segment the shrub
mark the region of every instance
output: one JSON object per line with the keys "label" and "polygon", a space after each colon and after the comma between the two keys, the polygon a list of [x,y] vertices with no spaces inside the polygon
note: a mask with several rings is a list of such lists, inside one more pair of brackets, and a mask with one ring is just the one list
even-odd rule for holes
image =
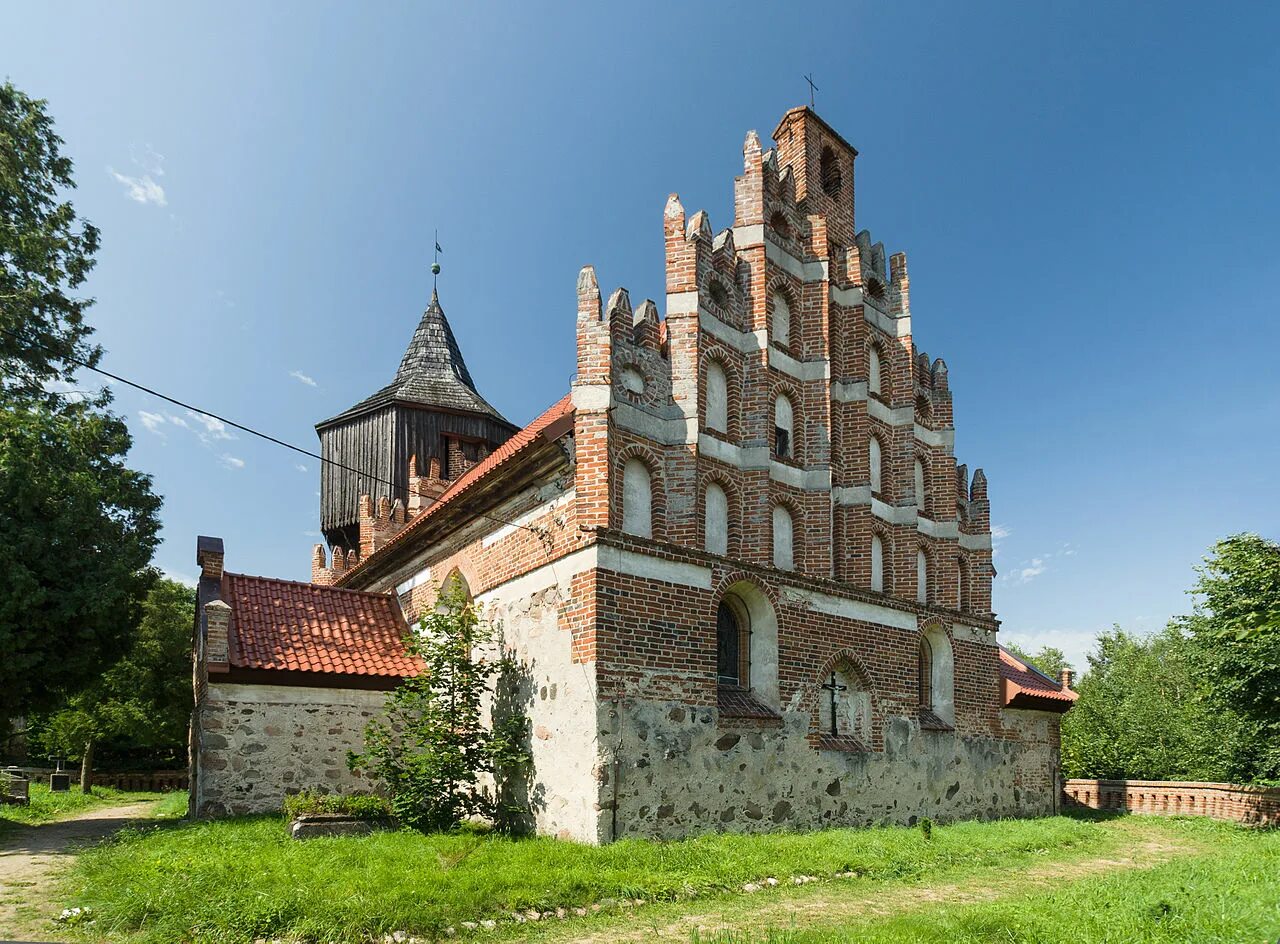
{"label": "shrub", "polygon": [[286,798],[284,802],[284,813],[289,820],[308,814],[338,814],[366,820],[387,819],[392,817],[391,804],[386,798],[370,794],[332,795],[310,791],[304,791]]}

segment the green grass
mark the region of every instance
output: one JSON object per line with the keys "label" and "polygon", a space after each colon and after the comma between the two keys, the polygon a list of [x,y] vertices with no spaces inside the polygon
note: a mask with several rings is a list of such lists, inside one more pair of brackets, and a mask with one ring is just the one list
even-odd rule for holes
{"label": "green grass", "polygon": [[1062,883],[1056,887],[975,904],[935,904],[879,920],[858,920],[819,929],[799,928],[727,933],[701,937],[702,944],[831,944],[855,940],[863,944],[1132,944],[1229,944],[1274,942],[1280,935],[1280,831],[1258,831],[1206,820],[1176,820],[1176,828],[1195,835],[1211,847],[1211,852],[1179,858],[1148,869],[1121,870]]}
{"label": "green grass", "polygon": [[25,806],[9,805],[0,805],[0,835],[14,824],[35,825],[69,817],[89,809],[164,798],[171,804],[177,802],[166,798],[179,797],[185,812],[186,793],[166,794],[147,792],[130,792],[107,787],[94,787],[92,794],[85,795],[76,787],[66,793],[54,793],[44,784],[33,782],[30,786],[30,804]]}
{"label": "green grass", "polygon": [[599,848],[547,839],[516,840],[476,833],[427,836],[407,831],[378,833],[364,838],[289,840],[279,817],[258,817],[190,823],[124,833],[115,841],[82,855],[68,879],[69,905],[89,906],[95,915],[92,933],[112,940],[242,942],[261,937],[290,936],[314,940],[360,940],[398,930],[427,935],[464,921],[503,916],[516,909],[584,906],[611,898],[673,900],[739,892],[744,882],[853,871],[870,882],[956,877],[989,868],[1114,847],[1121,840],[1103,825],[1065,817],[936,827],[929,842],[914,828],[884,828],[757,836],[713,835],[671,843],[630,840]]}

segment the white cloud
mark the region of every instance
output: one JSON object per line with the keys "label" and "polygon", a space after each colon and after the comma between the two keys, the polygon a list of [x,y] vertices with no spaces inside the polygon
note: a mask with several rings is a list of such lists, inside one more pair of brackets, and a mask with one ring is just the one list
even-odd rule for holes
{"label": "white cloud", "polygon": [[188,410],[187,415],[203,428],[203,431],[197,430],[199,437],[206,443],[216,440],[228,440],[237,438],[230,432],[222,421],[208,415]]}
{"label": "white cloud", "polygon": [[305,473],[309,471],[307,465],[299,463],[295,466],[298,471]]}
{"label": "white cloud", "polygon": [[166,417],[162,414],[149,412],[141,409],[138,414],[138,418],[146,429],[150,432],[162,436],[164,435],[160,428],[166,421]]}
{"label": "white cloud", "polygon": [[131,163],[142,172],[136,176],[119,173],[111,167],[106,168],[112,177],[124,186],[126,196],[133,201],[162,207],[167,205],[167,198],[163,187],[156,179],[164,176],[164,157],[156,152],[148,145],[140,149],[136,147],[132,149]]}
{"label": "white cloud", "polygon": [[221,457],[221,462],[226,468],[238,470],[245,467],[245,461],[239,458],[224,453]]}
{"label": "white cloud", "polygon": [[1046,567],[1043,558],[1036,557],[1032,559],[1027,566],[1025,566],[1018,571],[1017,583],[1027,583],[1045,572]]}
{"label": "white cloud", "polygon": [[993,524],[991,527],[991,533],[993,540],[1000,540],[1009,537],[1012,533],[1011,529],[999,524]]}
{"label": "white cloud", "polygon": [[164,576],[170,579],[189,587],[197,587],[198,581],[196,578],[188,574],[164,569],[162,572]]}
{"label": "white cloud", "polygon": [[318,386],[317,382],[311,377],[299,370],[290,371],[289,376],[308,386],[314,387]]}

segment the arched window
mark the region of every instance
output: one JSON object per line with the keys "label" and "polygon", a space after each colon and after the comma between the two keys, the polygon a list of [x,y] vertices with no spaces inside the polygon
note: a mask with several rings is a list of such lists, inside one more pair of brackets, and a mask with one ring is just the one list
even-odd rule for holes
{"label": "arched window", "polygon": [[717,279],[712,278],[708,284],[708,296],[710,301],[717,306],[723,308],[727,306],[729,301],[728,293],[723,284]]}
{"label": "arched window", "polygon": [[779,395],[775,402],[775,454],[780,458],[793,458],[793,433],[794,421],[793,408],[790,400],[784,395]]}
{"label": "arched window", "polygon": [[878,437],[872,436],[869,440],[869,461],[871,490],[874,496],[880,494],[883,486],[881,446]]}
{"label": "arched window", "polygon": [[882,396],[881,357],[878,348],[873,345],[869,350],[868,387],[869,393],[878,397]]}
{"label": "arched window", "polygon": [[790,343],[791,313],[787,297],[781,292],[774,292],[771,297],[772,303],[771,333],[773,342],[783,347],[788,347]]}
{"label": "arched window", "polygon": [[713,482],[707,485],[704,497],[704,510],[705,550],[712,554],[726,555],[728,551],[728,501],[726,493],[721,486]]}
{"label": "arched window", "polygon": [[770,218],[770,227],[779,238],[784,239],[789,239],[791,235],[791,231],[790,226],[784,214],[780,211],[775,211]]}
{"label": "arched window", "polygon": [[885,583],[884,578],[884,543],[879,534],[873,534],[871,546],[871,589],[878,592],[883,592]]}
{"label": "arched window", "polygon": [[914,461],[914,479],[915,499],[918,511],[922,514],[926,513],[927,507],[927,496],[925,484],[925,475],[923,462],[918,458]]}
{"label": "arched window", "polygon": [[781,570],[794,570],[794,528],[792,516],[786,508],[780,505],[775,505],[772,510],[773,556],[774,566]]}
{"label": "arched window", "polygon": [[728,418],[728,387],[726,375],[722,366],[714,361],[708,361],[706,375],[706,427],[717,432],[727,432]]}
{"label": "arched window", "polygon": [[651,476],[648,466],[638,458],[632,458],[624,465],[623,486],[623,530],[628,533],[644,537],[652,537],[652,489]]}
{"label": "arched window", "polygon": [[734,597],[726,596],[720,603],[717,610],[717,682],[722,687],[750,688],[750,639],[748,609]]}
{"label": "arched window", "polygon": [[919,703],[921,707],[933,710],[933,657],[932,646],[927,636],[922,635],[919,642],[918,659],[918,679]]}
{"label": "arched window", "polygon": [[923,549],[918,549],[917,554],[917,603],[929,603],[929,578],[928,557]]}
{"label": "arched window", "polygon": [[842,178],[837,157],[831,147],[827,146],[821,152],[819,169],[822,189],[829,197],[838,198],[841,190]]}

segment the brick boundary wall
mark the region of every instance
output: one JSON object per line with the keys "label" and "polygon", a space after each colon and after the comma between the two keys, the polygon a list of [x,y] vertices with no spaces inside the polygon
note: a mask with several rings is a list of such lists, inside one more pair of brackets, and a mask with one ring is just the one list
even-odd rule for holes
{"label": "brick boundary wall", "polygon": [[[163,792],[189,789],[188,771],[184,769],[168,770],[119,772],[93,772],[92,785],[131,791]],[[25,774],[32,780],[48,784],[50,774],[55,772],[53,768],[41,768],[23,767]],[[70,776],[73,789],[78,789],[80,772],[78,766],[72,766],[62,771]]]}
{"label": "brick boundary wall", "polygon": [[1201,782],[1072,779],[1063,782],[1064,806],[1163,815],[1200,815],[1252,825],[1280,826],[1280,788]]}

